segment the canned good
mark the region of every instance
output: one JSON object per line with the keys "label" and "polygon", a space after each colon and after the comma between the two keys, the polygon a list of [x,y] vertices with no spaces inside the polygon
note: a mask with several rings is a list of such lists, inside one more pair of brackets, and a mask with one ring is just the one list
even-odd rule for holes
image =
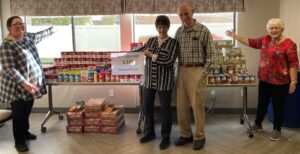
{"label": "canned good", "polygon": [[75,82],[80,82],[81,78],[80,74],[75,74]]}
{"label": "canned good", "polygon": [[94,82],[99,82],[99,77],[97,72],[95,71],[93,72],[94,78]]}
{"label": "canned good", "polygon": [[227,75],[226,78],[227,79],[226,82],[227,84],[231,84],[232,83],[232,79],[231,75]]}
{"label": "canned good", "polygon": [[58,82],[63,82],[64,81],[63,78],[63,74],[58,74],[58,77],[57,78]]}
{"label": "canned good", "polygon": [[227,71],[228,69],[228,74],[233,74],[233,66],[229,65],[231,66],[228,66]]}
{"label": "canned good", "polygon": [[220,83],[222,84],[226,84],[226,76],[222,74],[220,76]]}
{"label": "canned good", "polygon": [[250,80],[250,76],[249,75],[245,75],[244,78],[244,82],[245,84],[249,84]]}
{"label": "canned good", "polygon": [[220,66],[218,65],[217,64],[214,68],[214,74],[220,74]]}
{"label": "canned good", "polygon": [[69,74],[63,74],[63,82],[69,82]]}
{"label": "canned good", "polygon": [[74,82],[75,80],[75,75],[73,74],[69,74],[69,82]]}
{"label": "canned good", "polygon": [[255,83],[255,75],[250,75],[249,83]]}
{"label": "canned good", "polygon": [[238,82],[238,76],[236,75],[232,75],[232,84],[237,84]]}
{"label": "canned good", "polygon": [[244,75],[239,74],[238,76],[238,80],[237,83],[240,84],[244,83],[244,77],[245,79]]}
{"label": "canned good", "polygon": [[88,70],[88,82],[94,82],[94,70]]}
{"label": "canned good", "polygon": [[220,84],[220,77],[221,76],[217,75],[215,77],[215,84]]}
{"label": "canned good", "polygon": [[211,84],[215,84],[215,79],[213,75],[209,75],[208,78],[208,83]]}
{"label": "canned good", "polygon": [[111,73],[109,72],[108,71],[105,75],[105,82],[111,82]]}

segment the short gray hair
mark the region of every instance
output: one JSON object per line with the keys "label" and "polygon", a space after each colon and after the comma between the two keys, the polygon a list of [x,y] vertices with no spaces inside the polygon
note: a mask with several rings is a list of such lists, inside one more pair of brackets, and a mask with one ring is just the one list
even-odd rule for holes
{"label": "short gray hair", "polygon": [[273,24],[278,25],[283,29],[284,29],[284,25],[283,21],[279,18],[273,18],[269,19],[269,21],[267,22],[266,29],[267,27],[267,30],[270,25],[275,25]]}

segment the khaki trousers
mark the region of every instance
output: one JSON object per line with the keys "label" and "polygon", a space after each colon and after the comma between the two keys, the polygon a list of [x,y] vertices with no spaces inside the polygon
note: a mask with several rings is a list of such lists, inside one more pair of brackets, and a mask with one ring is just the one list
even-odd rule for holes
{"label": "khaki trousers", "polygon": [[205,117],[205,110],[204,103],[205,105],[206,87],[206,79],[203,73],[203,67],[189,67],[179,66],[178,71],[177,83],[176,87],[177,99],[177,111],[178,121],[180,128],[180,132],[182,137],[190,137],[193,135],[191,127],[190,106],[192,107],[195,124],[195,129],[194,140],[199,140],[205,137],[204,131]]}

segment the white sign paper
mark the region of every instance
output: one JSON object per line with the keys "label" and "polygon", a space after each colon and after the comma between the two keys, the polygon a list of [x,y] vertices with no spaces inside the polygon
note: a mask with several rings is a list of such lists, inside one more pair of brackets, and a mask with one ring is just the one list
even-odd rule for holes
{"label": "white sign paper", "polygon": [[144,56],[143,52],[132,52],[128,53],[113,53],[111,54],[112,72],[113,75],[123,75],[128,74],[126,75],[133,74],[144,74]]}

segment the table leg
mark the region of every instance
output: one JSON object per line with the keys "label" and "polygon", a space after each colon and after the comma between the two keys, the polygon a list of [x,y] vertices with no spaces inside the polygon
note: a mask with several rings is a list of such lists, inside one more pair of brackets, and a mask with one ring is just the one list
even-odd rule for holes
{"label": "table leg", "polygon": [[44,133],[47,131],[47,128],[44,126],[47,121],[55,114],[58,114],[59,116],[59,120],[63,120],[63,116],[59,114],[61,113],[60,112],[54,111],[53,107],[52,92],[52,85],[48,85],[48,96],[49,110],[46,115],[41,125],[41,132]]}
{"label": "table leg", "polygon": [[243,91],[241,93],[243,97],[243,112],[241,118],[241,124],[245,124],[247,129],[247,132],[249,136],[249,138],[253,138],[254,135],[252,129],[250,121],[247,114],[247,87],[243,87],[241,90]]}

